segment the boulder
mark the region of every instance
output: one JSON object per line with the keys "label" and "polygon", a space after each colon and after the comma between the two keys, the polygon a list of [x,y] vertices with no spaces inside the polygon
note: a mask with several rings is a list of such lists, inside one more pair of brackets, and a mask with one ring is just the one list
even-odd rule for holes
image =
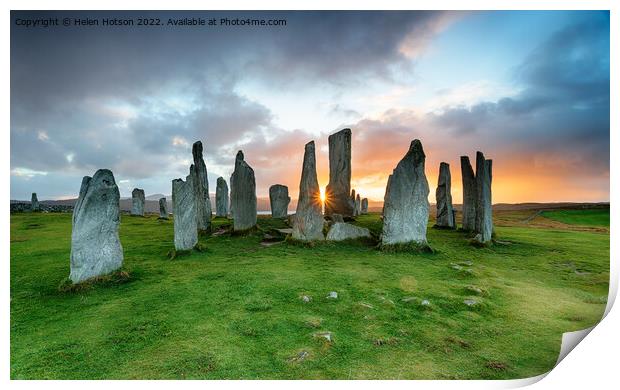
{"label": "boulder", "polygon": [[38,200],[37,195],[36,193],[32,193],[31,198],[31,210],[32,212],[36,212],[41,211],[40,204]]}
{"label": "boulder", "polygon": [[293,227],[292,238],[304,241],[324,240],[322,207],[316,169],[315,144],[311,141],[305,145],[305,150],[300,183],[299,197],[295,216],[293,219]]}
{"label": "boulder", "polygon": [[169,216],[167,204],[167,201],[165,197],[163,197],[159,199],[159,203],[160,217],[158,218],[164,219],[168,219]]}
{"label": "boulder", "polygon": [[329,182],[326,188],[325,214],[329,216],[335,213],[342,215],[344,217],[352,217],[354,214],[354,202],[350,199],[351,183],[351,130],[347,128],[333,134],[328,137],[329,147]]}
{"label": "boulder", "polygon": [[235,162],[235,168],[231,178],[231,206],[233,221],[233,227],[235,231],[241,231],[251,229],[256,225],[257,219],[257,208],[256,187],[254,171],[244,160],[243,151],[238,151]]}
{"label": "boulder", "polygon": [[208,177],[206,165],[203,158],[203,147],[201,141],[196,141],[192,147],[193,164],[190,168],[190,174],[193,175],[192,179],[194,194],[194,199],[196,203],[196,207],[197,227],[200,232],[205,232],[210,231],[211,225],[211,213],[212,215],[211,204],[209,194]]}
{"label": "boulder", "polygon": [[483,152],[477,152],[476,161],[476,189],[477,193],[476,212],[476,223],[475,228],[476,236],[476,240],[482,243],[487,243],[491,241],[493,231],[491,190],[492,176],[492,160],[485,159]]}
{"label": "boulder", "polygon": [[338,214],[332,214],[330,218],[333,223],[344,223],[344,219],[343,219],[342,215]]}
{"label": "boulder", "polygon": [[359,227],[348,223],[338,222],[333,224],[328,233],[326,239],[329,241],[341,241],[349,239],[354,239],[366,237],[371,237],[370,232],[367,228]]}
{"label": "boulder", "polygon": [[449,164],[441,161],[440,166],[437,189],[436,190],[436,207],[437,211],[436,218],[436,226],[455,229],[455,216],[452,202],[451,189],[451,178]]}
{"label": "boulder", "polygon": [[468,231],[475,231],[476,221],[477,189],[476,178],[468,156],[461,156],[460,159],[461,163],[462,185],[462,192],[463,196],[462,207],[462,229]]}
{"label": "boulder", "polygon": [[229,202],[228,186],[224,178],[220,176],[217,180],[216,195],[216,217],[227,217],[228,213],[228,200]]}
{"label": "boulder", "polygon": [[106,169],[101,169],[96,171],[93,177],[85,176],[82,181],[79,196],[73,210],[71,244],[70,267],[70,278],[73,283],[78,283],[88,279],[110,273],[122,267],[123,261],[123,251],[118,232],[120,221],[120,194],[112,172]]}
{"label": "boulder", "polygon": [[421,142],[417,139],[412,142],[408,151],[389,177],[384,198],[384,221],[382,239],[382,245],[388,245],[412,243],[427,246],[426,233],[430,206],[428,200],[429,188],[427,179],[424,172],[425,164],[425,156]]}
{"label": "boulder", "polygon": [[179,178],[172,180],[172,198],[174,213],[173,212],[174,228],[174,242],[176,250],[191,250],[198,242],[198,235],[196,209],[196,203],[194,197],[193,175],[191,174],[186,177],[186,182]]}
{"label": "boulder", "polygon": [[145,194],[143,189],[134,188],[132,192],[132,204],[131,215],[138,216],[144,216]]}
{"label": "boulder", "polygon": [[280,184],[275,184],[277,185],[272,185],[269,189],[270,204],[271,208],[272,218],[286,218],[288,214],[288,206],[291,199],[288,193],[288,187]]}

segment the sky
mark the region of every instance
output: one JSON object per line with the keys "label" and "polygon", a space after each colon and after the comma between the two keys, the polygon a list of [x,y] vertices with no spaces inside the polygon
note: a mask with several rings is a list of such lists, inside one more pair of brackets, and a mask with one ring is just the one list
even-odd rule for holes
{"label": "sky", "polygon": [[[609,13],[588,11],[382,12],[275,12],[11,12],[11,199],[27,200],[34,191],[40,200],[77,198],[82,177],[102,168],[112,169],[122,196],[130,196],[133,187],[143,188],[147,194],[171,194],[171,180],[188,175],[193,141],[202,140],[212,194],[218,177],[230,178],[237,149],[255,170],[258,197],[268,196],[269,185],[286,184],[293,198],[297,197],[305,143],[314,140],[317,146],[317,171],[321,188],[329,182],[327,136],[344,128],[352,128],[352,187],[365,198],[382,201],[387,179],[414,139],[420,139],[426,152],[426,173],[431,190],[429,200],[433,203],[440,162],[450,163],[453,201],[461,204],[460,155],[468,155],[473,162],[478,149],[493,161],[493,203],[578,201],[582,202],[609,201],[610,97]],[[286,19],[286,26],[79,26],[26,27],[16,21],[51,18],[160,18],[164,24],[171,18]]]}

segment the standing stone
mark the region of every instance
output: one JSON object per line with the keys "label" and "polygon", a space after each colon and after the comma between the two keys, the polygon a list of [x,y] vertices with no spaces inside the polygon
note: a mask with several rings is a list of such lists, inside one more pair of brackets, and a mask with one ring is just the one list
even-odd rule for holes
{"label": "standing stone", "polygon": [[438,182],[436,193],[436,207],[437,211],[436,218],[436,226],[440,227],[455,228],[454,210],[453,207],[451,193],[451,177],[449,164],[441,161],[440,166]]}
{"label": "standing stone", "polygon": [[355,200],[355,215],[358,216],[362,214],[361,209],[361,198],[359,194],[357,194]]}
{"label": "standing stone", "polygon": [[78,283],[93,277],[104,275],[121,268],[123,261],[123,251],[118,232],[120,221],[120,194],[112,172],[106,169],[101,169],[96,171],[93,177],[86,176],[83,178],[78,199],[73,210],[72,225],[70,265],[70,278],[73,283]]}
{"label": "standing stone", "polygon": [[353,205],[352,216],[357,216],[357,211],[355,203],[356,196],[356,192],[355,189],[352,189],[351,192],[350,199]]}
{"label": "standing stone", "polygon": [[475,231],[476,223],[477,186],[476,178],[468,156],[461,156],[462,190],[463,195],[462,210],[462,229],[468,231]]}
{"label": "standing stone", "polygon": [[224,178],[220,176],[217,180],[216,193],[216,217],[227,217],[228,211],[228,200],[229,202],[228,186]]}
{"label": "standing stone", "polygon": [[361,213],[364,214],[368,214],[368,198],[363,198],[361,202]]}
{"label": "standing stone", "polygon": [[32,193],[31,198],[31,210],[32,212],[36,212],[40,211],[40,204],[38,200],[37,195],[36,193]]}
{"label": "standing stone", "polygon": [[478,151],[476,157],[476,182],[477,194],[476,217],[476,240],[482,243],[489,243],[492,239],[493,228],[492,215],[491,183],[492,181],[492,160],[485,159],[483,153]]}
{"label": "standing stone", "polygon": [[234,219],[234,214],[233,195],[232,197],[234,190],[233,176],[232,174],[229,180],[230,185],[229,210],[230,218]]}
{"label": "standing stone", "polygon": [[286,218],[288,214],[288,206],[291,200],[288,194],[288,186],[277,184],[270,187],[269,192],[271,210],[272,214],[272,218]]}
{"label": "standing stone", "polygon": [[193,176],[192,181],[194,188],[194,197],[196,204],[197,227],[200,232],[206,232],[210,231],[211,225],[211,215],[212,213],[209,195],[208,178],[206,165],[203,158],[203,147],[201,141],[197,141],[192,145],[193,166],[193,170],[190,166],[190,172]]}
{"label": "standing stone", "polygon": [[382,239],[382,245],[412,243],[427,246],[426,233],[430,206],[428,201],[429,187],[424,171],[425,165],[425,156],[421,142],[417,139],[412,142],[408,151],[388,179],[384,201],[384,221]]}
{"label": "standing stone", "polygon": [[325,212],[327,216],[335,213],[340,214],[344,217],[352,217],[354,214],[354,201],[349,196],[351,189],[351,130],[347,128],[333,134],[328,137],[329,145],[329,183],[326,188],[326,193]]}
{"label": "standing stone", "polygon": [[159,199],[160,220],[161,219],[168,219],[169,214],[168,211],[167,205],[167,201],[165,197],[163,197]]}
{"label": "standing stone", "polygon": [[305,241],[324,240],[323,229],[323,225],[324,221],[322,213],[322,207],[316,169],[315,144],[311,141],[305,145],[305,150],[300,183],[299,197],[295,217],[293,221],[293,229],[292,238]]}
{"label": "standing stone", "polygon": [[253,169],[245,162],[243,153],[240,150],[237,154],[235,162],[235,168],[231,178],[231,206],[233,217],[233,226],[235,231],[242,231],[255,227],[257,220],[257,205],[255,177]]}
{"label": "standing stone", "polygon": [[196,203],[194,197],[193,175],[190,173],[184,182],[181,178],[172,180],[172,193],[174,229],[174,242],[176,250],[192,250],[198,241],[198,235],[196,209]]}
{"label": "standing stone", "polygon": [[143,189],[134,188],[132,192],[132,204],[131,215],[138,216],[144,216],[145,195]]}

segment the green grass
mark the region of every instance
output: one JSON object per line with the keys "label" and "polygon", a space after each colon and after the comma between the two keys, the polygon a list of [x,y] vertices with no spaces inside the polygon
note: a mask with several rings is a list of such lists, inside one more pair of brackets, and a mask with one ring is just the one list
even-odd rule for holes
{"label": "green grass", "polygon": [[574,225],[610,227],[610,213],[608,208],[606,209],[591,209],[569,210],[562,210],[546,211],[542,212],[542,216],[562,223]]}
{"label": "green grass", "polygon": [[[11,363],[10,370],[12,379],[228,378],[243,379],[355,379],[429,379],[522,378],[544,373],[553,367],[559,351],[562,333],[589,327],[601,318],[606,302],[609,274],[609,233],[518,227],[496,227],[498,238],[512,243],[484,248],[473,248],[464,232],[429,229],[428,238],[434,253],[382,252],[372,242],[323,243],[308,247],[288,242],[261,246],[262,232],[241,236],[224,235],[200,238],[205,249],[172,259],[167,255],[173,248],[173,223],[152,218],[129,218],[123,214],[120,234],[125,256],[124,270],[129,276],[116,283],[116,278],[75,291],[59,288],[69,273],[71,214],[11,214]],[[378,234],[382,227],[378,215],[361,216],[356,222]],[[262,230],[283,226],[284,222],[259,218]],[[332,343],[316,334],[331,331]],[[326,299],[330,291],[338,291],[337,300]],[[215,230],[228,222],[217,218]],[[465,298],[477,302],[472,306],[464,305]],[[313,298],[310,302],[301,301],[304,294]]]}

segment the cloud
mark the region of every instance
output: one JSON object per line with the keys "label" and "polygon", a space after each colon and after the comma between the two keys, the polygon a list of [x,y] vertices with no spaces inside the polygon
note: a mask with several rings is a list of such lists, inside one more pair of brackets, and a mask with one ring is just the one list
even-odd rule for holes
{"label": "cloud", "polygon": [[[469,106],[448,106],[439,112],[422,113],[411,110],[389,110],[376,119],[363,119],[350,125],[354,130],[354,175],[360,183],[366,178],[374,183],[368,187],[384,187],[387,175],[406,151],[407,146],[412,139],[420,137],[427,153],[427,172],[431,186],[435,183],[439,161],[451,162],[453,182],[460,183],[459,155],[468,155],[473,159],[475,151],[481,150],[494,160],[495,196],[506,201],[516,201],[523,198],[543,201],[608,199],[609,183],[609,24],[591,23],[570,26],[558,32],[532,52],[517,69],[516,76],[523,88],[516,95]],[[460,196],[458,185],[453,185],[453,189]]]}
{"label": "cloud", "polygon": [[[11,164],[15,172],[47,172],[52,179],[58,174],[79,176],[90,175],[98,168],[110,168],[118,176],[138,184],[159,178],[159,186],[167,186],[170,178],[184,176],[191,156],[191,142],[202,139],[211,175],[229,175],[236,149],[247,148],[251,157],[264,156],[257,164],[267,180],[281,179],[283,173],[276,173],[300,155],[298,151],[291,155],[283,150],[302,150],[308,136],[276,127],[270,108],[237,93],[236,87],[243,79],[253,79],[268,88],[303,88],[320,80],[324,84],[343,85],[359,83],[366,77],[391,78],[394,66],[406,68],[410,58],[399,50],[404,39],[419,48],[423,48],[438,28],[447,24],[448,16],[434,12],[394,12],[377,14],[369,12],[167,12],[154,15],[164,20],[168,17],[215,17],[286,18],[288,26],[279,28],[144,29],[128,28],[96,28],[19,29],[12,24],[11,49]],[[85,17],[94,15],[87,12],[16,12],[11,17]],[[95,14],[99,17],[144,16],[142,12],[105,12]],[[357,113],[349,108],[333,107],[335,111],[354,118]]]}

